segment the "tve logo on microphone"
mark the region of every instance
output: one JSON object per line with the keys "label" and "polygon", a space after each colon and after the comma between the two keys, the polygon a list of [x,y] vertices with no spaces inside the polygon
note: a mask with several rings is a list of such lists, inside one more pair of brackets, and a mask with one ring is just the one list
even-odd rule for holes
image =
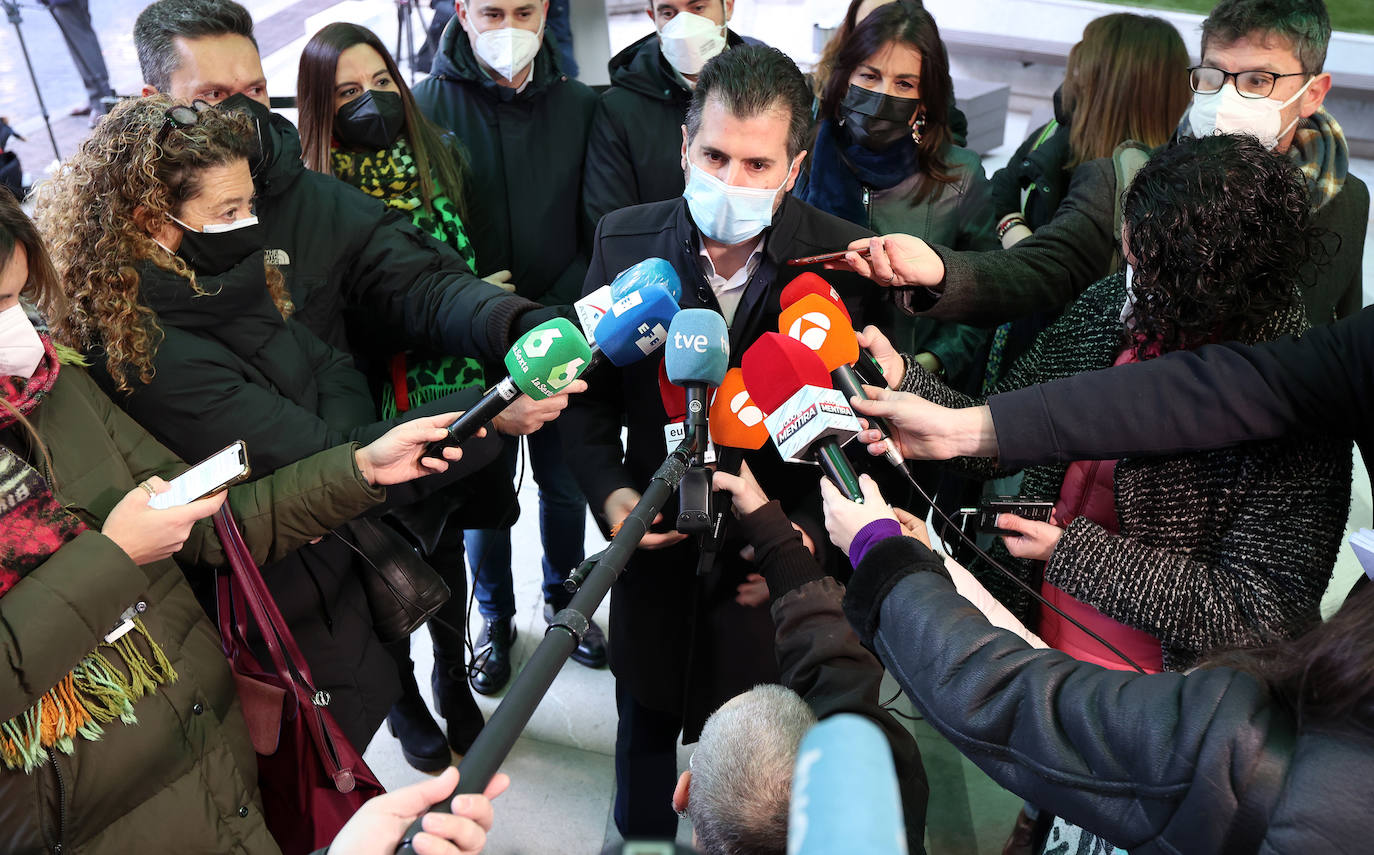
{"label": "tve logo on microphone", "polygon": [[[704,355],[711,346],[708,336],[702,333],[691,333],[675,332],[673,342],[673,348],[681,350],[691,350]],[[723,338],[718,346],[721,351],[728,352],[728,340]]]}

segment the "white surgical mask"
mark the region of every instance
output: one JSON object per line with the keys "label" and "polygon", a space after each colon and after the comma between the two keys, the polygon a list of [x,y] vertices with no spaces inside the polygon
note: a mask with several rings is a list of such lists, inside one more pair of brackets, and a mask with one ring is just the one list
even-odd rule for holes
{"label": "white surgical mask", "polygon": [[1316,78],[1313,76],[1290,98],[1280,103],[1269,98],[1247,98],[1241,95],[1233,84],[1228,82],[1215,94],[1195,94],[1189,113],[1189,123],[1193,134],[1198,137],[1216,134],[1248,134],[1257,138],[1261,145],[1270,150],[1276,149],[1280,137],[1284,136],[1298,121],[1298,116],[1285,127],[1280,128],[1280,111],[1298,99]]}
{"label": "white surgical mask", "polygon": [[543,28],[542,23],[537,33],[518,27],[508,27],[486,30],[476,35],[475,52],[480,60],[506,80],[513,81],[535,58],[541,46]]}
{"label": "white surgical mask", "polygon": [[27,379],[32,377],[45,353],[42,341],[21,304],[17,303],[12,307],[0,312],[0,376],[19,376]]}
{"label": "white surgical mask", "polygon": [[1125,272],[1125,286],[1126,298],[1120,314],[1121,322],[1129,329],[1134,329],[1133,312],[1136,299],[1133,287],[1133,266],[1127,264]]}
{"label": "white surgical mask", "polygon": [[682,75],[697,75],[708,61],[722,52],[726,45],[726,27],[700,15],[680,11],[660,31],[660,49],[666,59]]}
{"label": "white surgical mask", "polygon": [[771,225],[774,202],[786,183],[787,177],[777,188],[755,188],[732,186],[701,170],[689,161],[689,175],[683,195],[686,200],[694,223],[705,236],[725,245],[737,245],[753,238]]}

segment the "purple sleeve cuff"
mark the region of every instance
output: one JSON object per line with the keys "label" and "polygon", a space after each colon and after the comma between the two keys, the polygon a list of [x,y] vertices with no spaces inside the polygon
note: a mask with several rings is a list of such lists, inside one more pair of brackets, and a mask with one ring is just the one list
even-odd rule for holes
{"label": "purple sleeve cuff", "polygon": [[902,530],[899,523],[893,519],[879,519],[871,522],[865,526],[855,535],[850,544],[849,557],[852,565],[857,566],[869,549],[880,541],[890,537],[901,536]]}

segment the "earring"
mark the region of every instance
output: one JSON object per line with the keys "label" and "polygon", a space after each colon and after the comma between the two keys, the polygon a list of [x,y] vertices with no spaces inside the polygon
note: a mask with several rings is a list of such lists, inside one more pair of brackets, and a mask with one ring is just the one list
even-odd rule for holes
{"label": "earring", "polygon": [[921,132],[925,124],[925,114],[921,113],[917,117],[912,130],[912,138],[914,143],[919,145],[922,138]]}

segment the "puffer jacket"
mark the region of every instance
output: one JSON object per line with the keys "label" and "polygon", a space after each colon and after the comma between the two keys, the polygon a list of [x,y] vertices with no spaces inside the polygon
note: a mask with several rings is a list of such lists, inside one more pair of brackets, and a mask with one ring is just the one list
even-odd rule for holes
{"label": "puffer jacket", "polygon": [[1147,675],[1105,669],[1052,650],[1035,650],[1009,631],[998,629],[956,592],[938,556],[912,538],[896,537],[880,541],[863,557],[848,587],[843,608],[863,641],[871,646],[926,720],[992,779],[1017,795],[1137,855],[1226,852],[1301,855],[1314,852],[1368,853],[1370,817],[1359,807],[1374,765],[1374,737],[1356,729],[1302,724],[1252,676],[1226,667]]}
{"label": "puffer jacket", "polygon": [[[1298,636],[1319,619],[1319,604],[1330,578],[1348,511],[1351,479],[1350,442],[1326,437],[1295,436],[1205,453],[1119,460],[1115,472],[1115,504],[1120,533],[1111,534],[1084,516],[1071,521],[1046,565],[1012,558],[999,541],[991,551],[1000,563],[1035,588],[1045,580],[1112,618],[1161,639],[1165,668],[1187,669],[1209,651]],[[1125,298],[1124,277],[1116,274],[1090,287],[1009,369],[994,391],[1002,392],[1112,365],[1125,343],[1120,315]],[[981,560],[969,566],[982,583],[1033,629],[1030,597]],[[983,401],[955,392],[913,364],[903,378],[902,388],[947,407],[979,405]],[[1046,465],[1026,470],[1021,496],[1058,498],[1066,466]],[[1307,323],[1295,293],[1293,303],[1270,318],[1254,337],[1263,341],[1304,330]],[[969,468],[992,475],[989,461],[960,461]]]}
{"label": "puffer jacket", "polygon": [[360,364],[383,364],[392,354],[416,346],[440,353],[501,360],[518,334],[544,319],[529,313],[538,306],[475,278],[457,252],[417,230],[407,215],[331,176],[304,168],[299,135],[289,121],[275,114],[257,115],[265,156],[254,172],[257,214],[265,230],[268,261],[280,268],[296,307],[295,319],[332,346],[360,358]]}
{"label": "puffer jacket", "polygon": [[551,306],[571,304],[579,297],[588,262],[591,232],[585,228],[582,213],[582,169],[596,96],[589,87],[568,77],[560,67],[557,47],[548,34],[534,61],[530,79],[521,91],[499,85],[482,70],[463,28],[453,21],[444,32],[431,76],[414,87],[415,101],[427,118],[462,141],[470,165],[468,186],[469,234],[482,276],[507,268],[518,295]]}
{"label": "puffer jacket", "polygon": [[[64,367],[50,395],[30,417],[53,462],[50,470],[24,440],[15,440],[15,450],[39,467],[58,500],[91,527],[64,546],[0,600],[0,658],[0,717],[7,719],[22,711],[88,654],[129,605],[147,602],[143,619],[151,636],[162,646],[179,678],[135,703],[136,724],[108,724],[99,742],[77,738],[73,754],[52,753],[50,762],[30,774],[0,770],[0,850],[13,855],[50,852],[121,855],[133,852],[247,853],[269,855],[278,851],[264,824],[256,781],[256,759],[216,630],[193,595],[184,573],[205,574],[226,562],[209,520],[200,522],[177,557],[139,567],[99,530],[114,505],[140,481],[155,474],[169,480],[187,467],[108,400],[80,368]],[[355,468],[352,446],[342,446],[281,469],[269,478],[231,489],[228,502],[258,563],[274,560],[382,501],[385,491],[367,485]]]}
{"label": "puffer jacket", "polygon": [[[583,206],[591,233],[604,214],[634,205],[667,200],[681,195],[686,185],[680,158],[683,125],[691,94],[662,54],[658,32],[653,32],[620,51],[608,64],[611,86],[600,94],[592,122],[584,173]],[[743,38],[727,29],[727,46],[734,47],[745,43]]]}

